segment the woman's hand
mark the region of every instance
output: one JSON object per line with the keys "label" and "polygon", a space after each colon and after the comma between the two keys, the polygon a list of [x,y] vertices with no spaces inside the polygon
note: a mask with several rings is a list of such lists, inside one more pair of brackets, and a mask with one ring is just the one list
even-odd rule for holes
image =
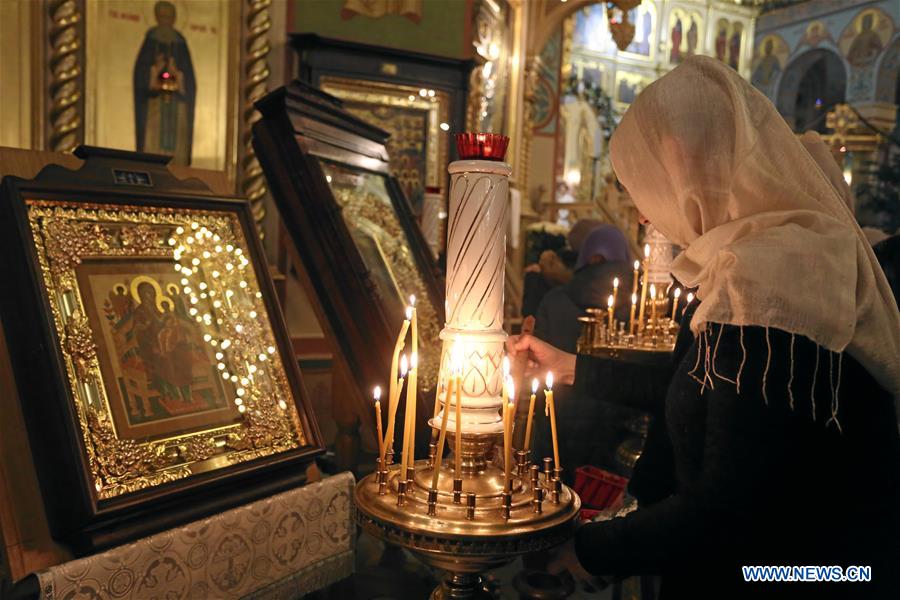
{"label": "woman's hand", "polygon": [[534,377],[542,381],[548,371],[552,372],[556,382],[571,385],[574,381],[576,356],[563,351],[529,334],[513,336],[507,340],[507,352],[513,361],[519,353],[525,352],[529,358],[526,376],[529,380]]}

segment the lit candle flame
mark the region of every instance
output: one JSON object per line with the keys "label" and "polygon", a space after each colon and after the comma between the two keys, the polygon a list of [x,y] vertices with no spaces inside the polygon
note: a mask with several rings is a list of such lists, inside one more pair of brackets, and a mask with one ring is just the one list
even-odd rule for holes
{"label": "lit candle flame", "polygon": [[401,378],[405,377],[408,371],[409,367],[409,362],[408,358],[405,353],[401,358],[400,364]]}
{"label": "lit candle flame", "polygon": [[680,298],[682,292],[681,288],[676,288],[674,291],[674,298],[678,299],[679,298]]}
{"label": "lit candle flame", "polygon": [[551,390],[552,390],[553,382],[554,381],[552,372],[548,372],[545,381],[546,389]]}
{"label": "lit candle flame", "polygon": [[411,321],[413,308],[411,306],[407,306],[405,312],[405,316],[407,321]]}
{"label": "lit candle flame", "polygon": [[382,394],[382,391],[380,386],[375,386],[373,394],[374,398],[376,402],[379,401]]}
{"label": "lit candle flame", "polygon": [[617,277],[615,277],[613,281],[613,285],[614,289],[617,289],[619,286],[619,278]]}
{"label": "lit candle flame", "polygon": [[511,408],[513,406],[516,398],[515,393],[515,385],[511,378],[508,381],[508,402]]}
{"label": "lit candle flame", "polygon": [[687,296],[687,303],[689,304],[693,301],[694,297],[694,294],[692,293],[688,293]]}
{"label": "lit candle flame", "polygon": [[463,352],[461,344],[457,341],[453,345],[451,349],[450,364],[450,370],[452,375],[462,375],[463,367]]}
{"label": "lit candle flame", "polygon": [[657,295],[657,291],[655,285],[651,283],[649,290],[651,300],[655,300]]}
{"label": "lit candle flame", "polygon": [[632,294],[631,297],[632,306],[637,304],[637,294]]}
{"label": "lit candle flame", "polygon": [[649,259],[650,255],[650,246],[649,244],[645,244],[644,247],[644,254],[645,258]]}
{"label": "lit candle flame", "polygon": [[537,393],[539,386],[539,380],[535,377],[532,382],[532,393],[535,394]]}
{"label": "lit candle flame", "polygon": [[609,295],[608,297],[607,304],[608,308],[612,308],[614,304],[614,299],[613,295]]}
{"label": "lit candle flame", "polygon": [[633,267],[635,271],[639,270],[640,264],[639,260],[635,260],[633,264]]}

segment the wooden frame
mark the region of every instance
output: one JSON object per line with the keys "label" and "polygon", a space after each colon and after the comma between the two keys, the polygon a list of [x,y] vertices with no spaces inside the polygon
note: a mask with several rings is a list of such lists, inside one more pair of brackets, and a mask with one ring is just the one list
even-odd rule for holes
{"label": "wooden frame", "polygon": [[376,202],[348,204],[337,182],[338,173],[355,173],[368,182],[378,181],[389,198],[376,220],[382,220],[385,228],[398,228],[396,240],[409,260],[389,264],[404,295],[417,294],[420,335],[419,387],[426,392],[435,389],[441,351],[438,335],[443,323],[443,296],[435,262],[396,180],[389,175],[387,153],[384,145],[386,134],[341,109],[341,101],[299,81],[270,94],[256,105],[263,117],[253,126],[254,144],[286,229],[293,243],[288,247],[318,311],[321,324],[340,351],[340,358],[354,378],[359,415],[371,415],[371,390],[374,385],[386,386],[394,343],[403,316],[389,311],[381,288],[354,237],[354,213],[371,209]]}
{"label": "wooden frame", "polygon": [[[82,147],[75,154],[87,161],[77,173],[49,165],[33,181],[7,177],[0,188],[5,260],[0,268],[8,287],[0,306],[52,533],[81,551],[115,544],[301,483],[305,479],[300,465],[322,450],[321,437],[303,389],[248,202],[214,195],[198,180],[178,181],[166,167],[167,157]],[[137,416],[154,417],[149,430],[129,429],[123,419]],[[233,309],[213,308],[213,290]],[[214,409],[224,418],[187,419]],[[109,301],[90,304],[90,296],[107,292]],[[120,338],[109,332],[122,324]]]}

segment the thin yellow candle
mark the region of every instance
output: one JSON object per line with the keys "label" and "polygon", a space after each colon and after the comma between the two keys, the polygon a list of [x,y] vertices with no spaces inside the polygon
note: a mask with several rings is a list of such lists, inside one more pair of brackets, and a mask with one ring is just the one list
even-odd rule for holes
{"label": "thin yellow candle", "polygon": [[409,376],[407,381],[406,408],[404,439],[403,458],[404,474],[406,468],[414,466],[414,452],[416,408],[417,366],[417,354],[413,353],[410,359],[410,365]]}
{"label": "thin yellow candle", "polygon": [[380,386],[376,386],[374,389],[374,394],[376,422],[377,437],[379,448],[380,468],[385,470],[385,446],[382,434],[382,423],[380,397],[382,392]]}
{"label": "thin yellow candle", "polygon": [[536,393],[540,384],[536,377],[532,382],[532,393],[530,397],[528,414],[527,416],[524,446],[524,450],[529,450],[530,446],[534,409],[536,398]]}
{"label": "thin yellow candle", "polygon": [[445,443],[449,412],[450,408],[450,401],[452,396],[454,384],[452,377],[448,383],[443,408],[443,412],[439,437],[438,440],[434,463],[431,489],[437,489],[440,470],[442,462],[443,449]]}
{"label": "thin yellow candle", "polygon": [[417,345],[418,339],[417,323],[416,296],[414,295],[410,295],[409,300],[409,309],[411,309],[411,320],[412,342],[412,350],[415,354],[418,349]]}
{"label": "thin yellow candle", "polygon": [[637,260],[634,263],[634,280],[631,284],[631,291],[632,295],[637,294],[638,273],[641,269],[641,261]]}
{"label": "thin yellow candle", "polygon": [[552,442],[554,455],[554,464],[556,468],[561,468],[558,445],[557,427],[556,423],[555,410],[552,387],[553,385],[553,377],[552,372],[548,372],[545,383],[546,383],[545,395],[546,403],[548,407],[551,425]]}
{"label": "thin yellow candle", "polygon": [[617,299],[619,284],[619,279],[620,278],[616,277],[613,280],[613,291],[614,305],[617,304]]}
{"label": "thin yellow candle", "polygon": [[[406,450],[408,446],[409,438],[409,418],[408,393],[407,395],[407,405],[404,414],[404,433],[402,443],[400,450],[401,454],[401,477],[405,476],[407,464],[407,454]],[[405,376],[409,371],[409,361],[407,356],[405,353],[401,358],[401,372]],[[398,389],[398,405],[399,403],[399,396],[402,391]],[[407,382],[407,390],[410,387],[409,382]],[[409,373],[411,379],[411,373]]]}
{"label": "thin yellow candle", "polygon": [[391,396],[389,399],[389,414],[388,425],[385,437],[385,441],[386,451],[389,447],[393,451],[394,434],[396,419],[396,415],[399,404],[399,399],[408,367],[404,356],[400,366],[400,377],[395,380],[394,377],[395,373],[391,373]]}
{"label": "thin yellow candle", "polygon": [[411,310],[407,309],[406,314],[406,318],[402,323],[400,332],[396,341],[394,351],[392,357],[391,370],[389,378],[389,395],[388,400],[389,404],[388,411],[387,443],[393,446],[393,434],[395,426],[395,418],[399,396],[399,392],[397,388],[398,382],[396,377],[400,353],[404,345],[411,318]]}
{"label": "thin yellow candle", "polygon": [[512,474],[512,444],[513,426],[515,411],[515,389],[513,381],[509,378],[507,384],[509,389],[507,395],[508,401],[506,407],[507,420],[506,418],[505,452],[504,462],[506,482],[511,482]]}
{"label": "thin yellow candle", "polygon": [[629,333],[633,334],[635,333],[634,329],[635,325],[634,318],[635,320],[635,313],[637,302],[637,297],[636,293],[632,293],[631,298],[631,306],[629,324]]}
{"label": "thin yellow candle", "polygon": [[643,275],[642,280],[641,295],[639,307],[638,329],[643,330],[644,326],[644,317],[646,300],[648,289],[649,264],[650,248],[649,244],[645,244],[644,249]]}
{"label": "thin yellow candle", "polygon": [[657,305],[657,291],[655,285],[651,284],[650,289],[651,313],[650,321],[651,325],[655,327],[656,323]]}
{"label": "thin yellow candle", "polygon": [[612,336],[614,332],[614,306],[615,300],[613,295],[609,295],[607,302],[608,310],[608,322],[609,332]]}
{"label": "thin yellow candle", "polygon": [[462,431],[461,392],[461,378],[457,374],[455,384],[456,388],[455,399],[455,404],[456,408],[455,415],[456,422],[455,441],[455,478],[462,478],[461,462],[462,450]]}
{"label": "thin yellow candle", "polygon": [[674,298],[673,301],[672,313],[671,317],[674,322],[677,318],[677,308],[680,296],[682,292],[681,288],[676,288],[673,293]]}

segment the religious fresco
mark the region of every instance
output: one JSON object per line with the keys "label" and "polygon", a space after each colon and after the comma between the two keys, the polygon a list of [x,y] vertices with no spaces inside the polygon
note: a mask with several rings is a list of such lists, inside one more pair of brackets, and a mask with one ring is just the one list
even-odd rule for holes
{"label": "religious fresco", "polygon": [[[588,6],[574,14],[575,21],[572,39],[573,47],[604,54],[615,54],[617,49],[611,37],[608,21],[604,5],[601,3]],[[630,14],[629,21],[635,23],[632,19]],[[637,12],[635,8],[632,13]]]}
{"label": "religious fresco", "polygon": [[639,74],[619,71],[616,75],[616,82],[613,96],[616,102],[620,104],[631,104],[637,96],[653,80]]}
{"label": "religious fresco", "polygon": [[824,41],[833,39],[824,22],[819,19],[808,24],[801,39],[800,44],[815,47]]}
{"label": "religious fresco", "polygon": [[757,47],[752,69],[752,83],[763,91],[770,90],[785,67],[790,51],[786,41],[781,36],[773,34],[765,37]]}
{"label": "religious fresco", "polygon": [[850,64],[856,67],[862,67],[871,65],[886,47],[894,31],[894,26],[889,16],[877,8],[861,11],[843,31],[837,45]]}
{"label": "religious fresco", "polygon": [[715,57],[722,62],[727,64],[736,70],[740,67],[741,49],[743,40],[744,26],[742,22],[730,22],[724,18],[719,18],[716,23],[716,36],[714,40],[714,47]]}
{"label": "religious fresco", "polygon": [[700,42],[703,38],[703,21],[699,13],[686,11],[680,8],[676,8],[671,11],[669,22],[669,63],[674,64],[679,64],[688,56],[702,53]]}
{"label": "religious fresco", "polygon": [[86,3],[85,142],[92,145],[170,155],[173,163],[221,171],[232,169],[236,148],[233,135],[237,113],[238,70],[230,47],[232,28],[239,23],[239,9],[230,3],[183,1],[97,0]]}
{"label": "religious fresco", "polygon": [[876,78],[875,100],[883,102],[897,102],[897,80],[900,75],[900,38],[896,38],[882,58]]}
{"label": "religious fresco", "polygon": [[635,27],[635,34],[632,41],[623,52],[634,54],[649,58],[652,50],[655,37],[656,11],[654,5],[650,3],[643,3],[628,12],[628,19]]}

